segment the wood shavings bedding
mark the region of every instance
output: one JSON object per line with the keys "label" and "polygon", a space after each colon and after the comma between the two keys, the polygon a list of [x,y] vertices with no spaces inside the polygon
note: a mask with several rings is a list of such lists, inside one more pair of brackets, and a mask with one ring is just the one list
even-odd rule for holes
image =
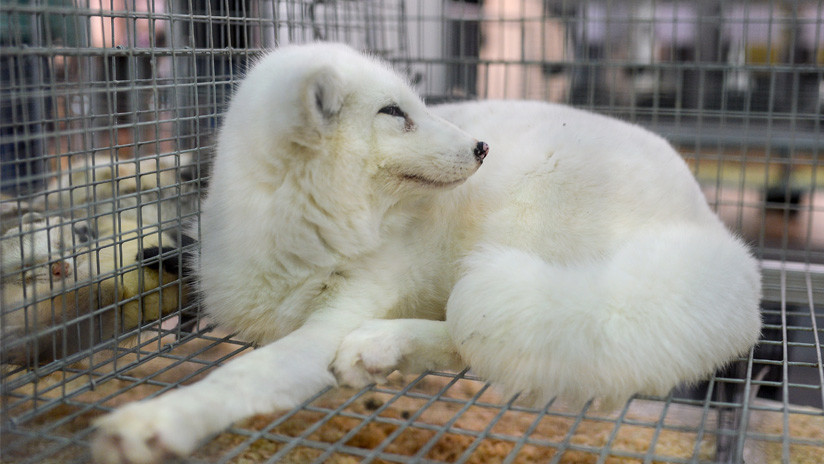
{"label": "wood shavings bedding", "polygon": [[[267,432],[280,440],[258,439],[249,444],[249,434],[262,430],[287,413],[256,416],[215,437],[194,454],[195,459],[212,462],[234,453],[231,463],[248,464],[265,461],[288,445],[288,439],[309,432],[304,443],[291,449],[278,462],[299,464],[311,462],[325,452],[320,447],[340,441],[352,430],[359,429],[345,441],[346,449],[381,450],[387,459],[372,462],[398,462],[389,455],[414,456],[419,453],[428,460],[452,463],[468,454],[467,463],[501,463],[519,446],[514,462],[524,464],[545,462],[561,450],[560,463],[596,463],[603,448],[608,447],[607,464],[642,462],[648,453],[658,462],[692,457],[696,452],[701,460],[714,461],[717,417],[715,411],[687,405],[634,400],[615,429],[619,413],[603,413],[589,409],[581,420],[578,412],[553,406],[535,426],[536,414],[515,407],[501,413],[502,400],[480,382],[462,378],[446,389],[452,377],[431,375],[418,382],[408,395],[395,398],[395,393],[413,379],[395,375],[386,388],[361,394],[341,413],[327,419],[328,412],[342,405],[358,392],[344,389],[330,391],[310,405],[315,410],[297,412]],[[33,432],[46,429],[50,435],[88,439],[83,433],[102,410],[93,407],[78,415],[85,405],[102,404],[111,407],[147,396],[161,388],[116,378],[74,397],[71,404],[60,405],[18,427]],[[745,452],[748,464],[782,463],[783,405],[758,399],[752,403]],[[824,411],[794,407],[787,418],[791,440],[806,440],[814,444],[789,443],[790,464],[819,463],[824,450]],[[175,357],[197,352],[197,362],[186,362],[155,377],[157,381],[172,383],[194,373],[206,363],[230,355],[238,346],[195,339],[170,350]],[[23,445],[12,443],[23,435],[4,434],[2,445],[13,444],[11,452],[4,452],[1,462],[11,464],[48,450],[55,442],[47,439],[30,439]],[[161,357],[129,372],[128,376],[140,379],[162,371],[175,360]],[[87,449],[70,445],[42,461],[58,463],[83,457]],[[323,459],[327,464],[359,463],[366,451],[336,452]],[[38,380],[37,392],[65,381],[62,372]],[[32,396],[35,386],[29,385],[13,391],[19,396]],[[533,424],[535,429],[523,445],[517,442]],[[442,397],[421,412],[430,398],[441,391]],[[24,403],[9,411],[10,416],[32,405]],[[56,387],[44,396],[58,397],[63,389]],[[477,403],[463,411],[466,403],[473,399]],[[476,436],[485,433],[491,435],[478,441]],[[444,432],[438,432],[449,422],[452,426]],[[89,380],[82,377],[73,382],[80,384]],[[315,448],[305,443],[321,443]],[[699,443],[698,430],[704,431]]]}
{"label": "wood shavings bedding", "polygon": [[[648,453],[657,462],[692,458],[696,452],[701,461],[715,461],[717,414],[711,410],[705,415],[702,408],[673,403],[665,409],[662,402],[634,400],[615,431],[618,413],[604,414],[590,410],[580,422],[576,421],[577,412],[554,407],[541,420],[529,438],[537,444],[527,444],[520,448],[513,462],[526,464],[546,461],[557,453],[559,444],[570,443],[584,449],[564,449],[559,463],[596,463],[603,447],[609,447],[606,463],[640,463]],[[381,449],[384,453],[402,456],[415,456],[426,446],[425,459],[441,462],[456,462],[476,440],[475,436],[486,428],[500,412],[500,408],[483,405],[502,403],[493,393],[485,393],[478,398],[479,403],[462,413],[448,431],[431,443],[437,433],[425,426],[442,426],[454,418],[464,406],[463,402],[438,402],[410,423],[410,417],[426,403],[424,399],[405,397],[393,401],[389,393],[367,393],[345,410],[358,417],[337,416],[325,421],[326,412],[342,404],[357,392],[342,389],[331,392],[311,405],[325,412],[301,412],[266,432],[283,440],[299,436],[319,421],[323,424],[303,439],[311,442],[336,443],[357,426],[363,427],[344,444],[364,450]],[[779,403],[759,399],[752,403],[757,409],[773,409],[773,411],[751,410],[749,434],[758,434],[758,438],[748,439],[745,446],[747,463],[782,463],[781,425],[783,418]],[[517,441],[537,418],[532,412],[507,411],[489,431],[492,436],[477,443],[466,462],[477,464],[503,462],[513,450]],[[820,410],[797,408],[798,413],[789,414],[790,437],[824,443],[824,414]],[[287,444],[260,438],[246,447],[230,463],[262,462],[280,451]],[[215,458],[244,443],[248,437],[224,432],[195,455],[205,459]],[[790,443],[790,464],[819,464],[824,447]],[[311,462],[323,454],[323,450],[298,445],[277,462],[292,463]],[[462,379],[444,396],[459,401],[474,397],[482,383]],[[280,415],[259,416],[237,425],[238,430],[250,431],[263,430]],[[428,377],[424,386],[412,391],[429,395],[435,394],[450,378]],[[359,456],[336,452],[323,461],[331,463],[359,462]],[[379,414],[380,418],[362,426],[363,419],[388,402],[392,402]],[[384,443],[400,426],[405,429],[389,443]],[[409,379],[404,379],[391,386],[398,391]],[[698,444],[698,430],[704,428],[703,436]],[[379,459],[373,462],[398,462]]]}

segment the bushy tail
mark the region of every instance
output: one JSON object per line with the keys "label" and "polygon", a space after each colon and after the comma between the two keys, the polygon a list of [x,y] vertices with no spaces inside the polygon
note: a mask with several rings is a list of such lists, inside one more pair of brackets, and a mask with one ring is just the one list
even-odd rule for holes
{"label": "bushy tail", "polygon": [[458,351],[476,373],[502,387],[508,393],[521,393],[538,404],[557,396],[574,404],[598,397],[606,407],[617,406],[635,393],[664,395],[680,382],[699,380],[746,351],[757,342],[760,332],[760,277],[757,264],[744,246],[721,228],[686,226],[646,232],[629,241],[608,259],[571,266],[552,265],[537,255],[512,248],[487,246],[472,254],[465,263],[466,272],[454,289],[447,306],[447,322]]}

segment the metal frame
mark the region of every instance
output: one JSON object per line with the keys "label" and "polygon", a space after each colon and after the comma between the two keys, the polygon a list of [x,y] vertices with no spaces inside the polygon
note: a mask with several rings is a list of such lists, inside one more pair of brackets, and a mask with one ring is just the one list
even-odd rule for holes
{"label": "metal frame", "polygon": [[[180,244],[177,233],[198,216],[198,195],[208,184],[208,154],[227,98],[249,60],[276,44],[322,39],[339,40],[382,55],[408,76],[430,102],[468,98],[536,98],[566,102],[636,122],[664,135],[681,150],[720,215],[752,244],[764,272],[764,338],[755,350],[701,385],[678,389],[664,398],[635,397],[619,411],[604,413],[591,403],[576,409],[553,402],[539,409],[520,406],[515,398],[501,398],[473,374],[431,372],[356,391],[325,390],[292,411],[241,422],[207,442],[188,462],[487,462],[610,462],[621,457],[629,462],[814,462],[824,454],[824,208],[821,201],[824,104],[824,5],[819,1],[643,1],[487,0],[483,2],[440,0],[241,1],[212,0],[149,2],[145,8],[126,0],[79,0],[61,5],[39,0],[0,3],[0,14],[14,17],[17,25],[54,21],[64,26],[0,30],[0,57],[16,75],[0,83],[0,99],[20,105],[0,115],[3,169],[14,164],[10,159],[38,147],[30,177],[4,182],[2,239],[20,244],[3,252],[3,289],[21,272],[55,274],[27,291],[27,301],[3,303],[0,322],[5,328],[28,304],[52,304],[48,319],[30,319],[24,336],[0,339],[2,369],[0,459],[3,463],[87,462],[93,419],[125,401],[159,394],[191,381],[251,347],[201,321],[196,300],[186,298],[182,276],[150,289],[146,273],[137,277],[141,291],[60,322],[57,299],[79,306],[94,298],[77,291],[89,283],[77,277],[67,278],[51,266],[116,247],[157,234],[160,244],[173,245],[156,257],[143,252],[155,243],[140,242],[134,263],[88,264],[94,286],[197,252],[197,243]],[[73,231],[72,247],[48,250],[49,258],[13,269],[8,265],[38,251],[24,240],[68,226],[75,230],[89,221],[115,230],[85,245]],[[173,296],[178,305],[160,317],[144,317],[133,327],[116,315],[114,335],[95,338],[116,307],[133,302],[145,312],[155,300]],[[43,215],[64,216],[59,224],[43,222],[21,233],[45,188],[52,194]],[[7,364],[21,346],[30,353],[55,355],[51,362]],[[48,345],[72,333],[95,340],[67,354],[66,342]],[[148,181],[128,191],[123,187],[138,177]],[[96,191],[82,202],[80,194],[91,185]],[[642,436],[641,444],[626,443],[628,436]]]}

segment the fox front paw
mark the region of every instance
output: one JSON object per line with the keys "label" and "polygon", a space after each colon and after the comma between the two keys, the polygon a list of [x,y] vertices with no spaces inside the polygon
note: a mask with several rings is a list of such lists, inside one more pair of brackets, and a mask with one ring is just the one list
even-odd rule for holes
{"label": "fox front paw", "polygon": [[197,444],[197,439],[172,411],[159,408],[149,402],[136,402],[125,406],[97,420],[95,424],[97,429],[92,441],[91,450],[94,462],[98,464],[151,464],[160,463],[169,458],[186,456],[192,452]]}
{"label": "fox front paw", "polygon": [[386,330],[385,321],[370,321],[346,336],[338,349],[336,356],[331,368],[336,377],[339,384],[355,387],[360,387],[374,383],[385,383],[387,376],[401,367],[401,363],[403,359],[402,341],[392,332]]}

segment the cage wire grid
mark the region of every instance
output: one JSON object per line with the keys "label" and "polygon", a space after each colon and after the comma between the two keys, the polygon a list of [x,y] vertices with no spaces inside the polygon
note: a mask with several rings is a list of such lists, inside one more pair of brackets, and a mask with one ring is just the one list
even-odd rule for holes
{"label": "cage wire grid", "polygon": [[0,463],[87,462],[93,419],[119,405],[196,381],[216,366],[253,348],[204,320],[190,291],[186,256],[197,252],[199,197],[208,188],[210,151],[228,98],[249,63],[266,50],[281,44],[334,39],[383,56],[404,73],[429,103],[476,98],[523,98],[564,102],[641,124],[667,137],[684,156],[721,219],[750,243],[763,266],[763,339],[751,353],[699,385],[680,387],[663,398],[636,396],[617,411],[603,412],[590,403],[578,410],[553,401],[541,408],[525,408],[514,398],[503,398],[471,373],[428,372],[416,377],[391,376],[387,384],[356,390],[325,390],[291,411],[250,418],[213,437],[185,462],[548,462],[795,463],[820,462],[824,453],[824,376],[821,339],[824,334],[824,212],[821,127],[824,98],[824,4],[819,1],[566,1],[556,0],[416,1],[12,0],[0,2],[0,146],[2,174],[2,351]]}

